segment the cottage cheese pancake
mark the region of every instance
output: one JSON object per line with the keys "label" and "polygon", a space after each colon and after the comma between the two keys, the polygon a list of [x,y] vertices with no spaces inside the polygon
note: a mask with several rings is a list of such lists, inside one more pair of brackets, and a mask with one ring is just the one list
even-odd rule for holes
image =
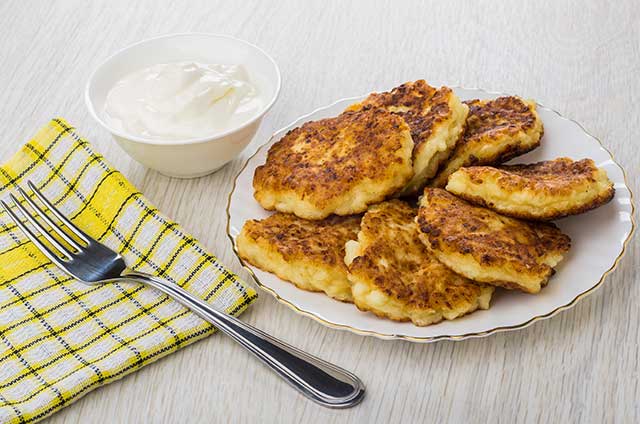
{"label": "cottage cheese pancake", "polygon": [[438,259],[454,271],[476,281],[512,289],[517,289],[530,293],[538,293],[554,272],[553,267],[559,263],[570,246],[570,239],[553,224],[529,222],[503,216],[483,207],[475,206],[457,197],[442,189],[426,188],[420,202],[419,212],[416,221],[420,229],[422,241]]}
{"label": "cottage cheese pancake", "polygon": [[331,214],[346,215],[364,212],[368,206],[379,202],[401,190],[413,176],[412,157],[413,144],[409,127],[401,116],[380,109],[369,109],[360,111],[345,112],[337,117],[307,123],[289,132],[269,149],[266,163],[256,169],[253,182],[255,198],[265,209],[291,213],[306,219],[322,219]]}
{"label": "cottage cheese pancake", "polygon": [[531,220],[550,220],[581,213],[598,207],[610,201],[614,195],[613,183],[609,180],[605,171],[596,167],[592,159],[574,161],[568,158],[560,158],[554,160],[525,165],[518,165],[494,167],[485,166],[461,168],[450,176],[445,189],[472,202],[489,208],[505,215]]}
{"label": "cottage cheese pancake", "polygon": [[543,131],[543,124],[536,111],[536,104],[532,101],[526,101],[514,96],[510,96],[489,100],[472,100],[464,102],[469,106],[469,114],[463,136],[456,146],[448,161],[443,165],[435,178],[429,185],[435,187],[444,187],[449,176],[458,169],[465,166],[480,165],[493,165],[502,163],[532,150],[539,146]]}
{"label": "cottage cheese pancake", "polygon": [[415,325],[422,326],[436,323],[444,319],[454,319],[478,309],[487,309],[494,289],[488,286],[479,285],[453,272],[437,260],[420,241],[417,225],[414,221],[417,210],[401,200],[392,200],[371,207],[364,216],[357,239],[347,242],[345,262],[348,266],[354,302],[359,309],[398,321],[412,321]]}
{"label": "cottage cheese pancake", "polygon": [[261,221],[251,220],[245,223],[237,239],[237,248],[241,258],[259,268],[272,273],[283,279],[291,282],[301,289],[312,291],[321,291],[338,300],[351,301],[351,291],[347,276],[347,269],[344,263],[345,243],[355,237],[359,229],[360,216],[340,217],[335,216],[319,221],[308,221],[289,214],[277,213]]}
{"label": "cottage cheese pancake", "polygon": [[402,116],[410,127],[414,144],[413,153],[413,165],[414,175],[401,194],[406,195],[417,193],[436,173],[441,163],[447,159],[462,134],[468,113],[468,107],[462,103],[449,87],[442,87],[437,89],[428,85],[423,79],[413,82],[408,82],[397,87],[388,92],[374,93],[367,97],[363,102],[350,106],[347,110],[359,110],[369,107],[380,107]]}

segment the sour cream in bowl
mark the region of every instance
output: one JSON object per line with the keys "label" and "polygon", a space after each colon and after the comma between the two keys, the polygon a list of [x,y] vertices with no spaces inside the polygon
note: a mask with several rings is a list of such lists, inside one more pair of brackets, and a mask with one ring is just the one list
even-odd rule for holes
{"label": "sour cream in bowl", "polygon": [[170,35],[143,41],[120,51],[108,59],[94,72],[86,87],[85,98],[90,112],[99,123],[110,131],[121,147],[137,161],[166,175],[185,178],[201,176],[213,172],[238,155],[254,136],[264,115],[276,100],[280,87],[280,75],[276,63],[258,47],[228,36],[198,33]]}

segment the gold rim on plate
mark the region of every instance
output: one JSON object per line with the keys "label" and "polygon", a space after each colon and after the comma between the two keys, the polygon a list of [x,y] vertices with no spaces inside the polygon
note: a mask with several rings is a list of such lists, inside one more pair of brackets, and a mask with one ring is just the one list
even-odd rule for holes
{"label": "gold rim on plate", "polygon": [[[250,267],[243,261],[238,252],[234,238],[231,234],[230,229],[231,216],[230,212],[231,200],[237,186],[237,181],[252,159],[263,149],[271,145],[275,136],[300,121],[320,111],[345,101],[360,99],[365,96],[358,96],[339,99],[326,106],[320,107],[308,113],[297,118],[288,125],[274,132],[265,143],[259,146],[256,150],[245,162],[234,179],[232,188],[229,194],[226,210],[227,220],[226,231],[232,245],[233,251],[243,267],[252,277],[259,287],[270,294],[283,304],[300,314],[308,317],[330,328],[349,331],[359,335],[372,336],[386,340],[396,339],[424,343],[446,340],[458,341],[470,338],[478,338],[501,332],[523,329],[536,322],[550,318],[563,311],[570,309],[580,301],[600,288],[607,276],[613,272],[626,252],[627,246],[636,229],[633,193],[629,186],[626,170],[615,160],[614,155],[605,147],[601,140],[590,133],[578,122],[562,115],[556,110],[537,103],[537,107],[555,113],[559,118],[574,123],[588,136],[597,141],[603,150],[607,152],[615,164],[622,172],[625,185],[629,193],[631,208],[631,230],[624,241],[622,249],[610,268],[604,272],[596,284],[579,294],[571,301],[547,313],[533,317],[523,323],[510,326],[500,326],[485,331],[456,335],[445,335],[421,337],[398,334],[386,334],[368,330],[363,330],[344,324],[339,324],[328,321],[313,312],[302,309],[282,297],[271,288],[262,283]],[[489,91],[483,89],[459,87],[453,86],[454,91],[458,89],[482,92],[491,95],[505,96],[509,94]]]}

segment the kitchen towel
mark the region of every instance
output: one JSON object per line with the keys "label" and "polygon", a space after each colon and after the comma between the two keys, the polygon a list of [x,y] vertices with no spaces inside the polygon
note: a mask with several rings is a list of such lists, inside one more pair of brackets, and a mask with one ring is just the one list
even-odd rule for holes
{"label": "kitchen towel", "polygon": [[[124,376],[213,332],[214,327],[159,291],[137,284],[124,282],[99,285],[86,285],[66,275],[54,265],[27,239],[3,210],[0,214],[0,422],[19,423],[34,422],[73,402],[91,390]],[[19,186],[29,191],[26,183],[30,180],[68,217],[88,234],[121,254],[130,268],[154,274],[180,286],[233,315],[240,313],[256,298],[256,293],[225,267],[196,240],[159,211],[116,170],[62,119],[55,119],[43,128],[12,158],[0,168],[0,198],[4,198]]]}

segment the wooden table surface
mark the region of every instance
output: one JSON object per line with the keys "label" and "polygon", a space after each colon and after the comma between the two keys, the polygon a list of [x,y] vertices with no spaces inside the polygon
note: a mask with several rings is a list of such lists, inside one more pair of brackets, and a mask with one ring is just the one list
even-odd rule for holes
{"label": "wooden table surface", "polygon": [[[530,97],[578,121],[601,140],[627,170],[632,191],[639,193],[640,63],[640,4],[637,0],[603,1],[452,1],[379,2],[311,1],[112,1],[106,2],[66,1],[52,2],[19,0],[0,3],[0,90],[1,159],[7,158],[51,117],[64,116],[162,210],[182,224],[245,279],[251,280],[235,258],[225,233],[225,205],[231,182],[246,157],[274,131],[304,113],[343,97],[357,95],[421,77],[433,83],[478,87]],[[228,338],[217,334],[105,387],[97,389],[49,419],[50,423],[181,422],[507,422],[640,422],[640,329],[638,315],[640,300],[638,236],[630,244],[624,259],[602,288],[569,311],[519,331],[460,342],[442,342],[422,345],[399,341],[384,341],[329,329],[282,306],[265,292],[242,318],[268,332],[357,373],[366,383],[369,393],[361,405],[349,410],[327,410],[304,399]],[[145,168],[130,159],[88,115],[82,96],[84,85],[91,71],[112,52],[142,39],[167,33],[188,31],[225,33],[256,43],[276,58],[283,76],[282,93],[252,144],[241,157],[213,175],[193,180],[170,179]]]}

